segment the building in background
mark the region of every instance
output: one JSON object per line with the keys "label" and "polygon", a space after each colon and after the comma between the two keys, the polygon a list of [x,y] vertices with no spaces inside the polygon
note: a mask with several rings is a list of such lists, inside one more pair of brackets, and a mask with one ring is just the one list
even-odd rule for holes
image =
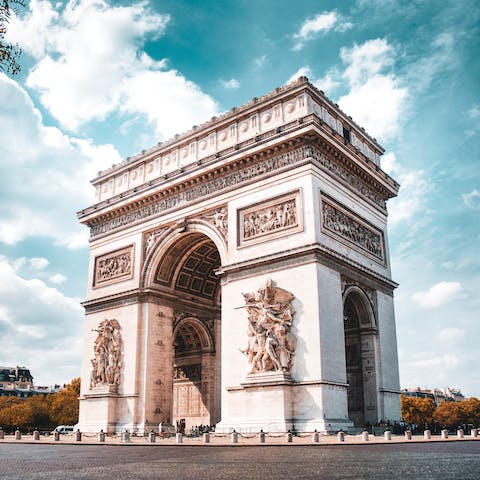
{"label": "building in background", "polygon": [[16,366],[17,367],[6,367],[0,366],[0,396],[15,396],[21,398],[27,398],[36,395],[44,395],[44,396],[55,393],[60,389],[60,385],[50,386],[35,386],[33,382],[33,377],[28,368]]}
{"label": "building in background", "polygon": [[450,388],[450,387],[427,389],[423,389],[419,387],[404,388],[401,393],[402,395],[423,398],[429,398],[434,401],[437,406],[447,401],[454,401],[458,402],[466,399],[459,389]]}

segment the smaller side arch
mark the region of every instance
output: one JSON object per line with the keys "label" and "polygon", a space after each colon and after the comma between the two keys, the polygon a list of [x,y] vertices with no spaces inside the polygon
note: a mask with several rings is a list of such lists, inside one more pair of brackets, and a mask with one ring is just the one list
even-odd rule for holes
{"label": "smaller side arch", "polygon": [[[174,324],[173,334],[173,338],[176,339],[178,335],[190,335],[195,334],[198,336],[199,346],[196,350],[200,353],[215,353],[215,344],[211,333],[200,320],[191,316],[187,317],[183,318]],[[189,327],[193,327],[194,332],[193,333]],[[192,344],[197,340],[193,339]]]}
{"label": "smaller side arch", "polygon": [[358,286],[354,285],[350,285],[345,290],[342,297],[344,312],[345,312],[347,305],[347,301],[351,301],[351,307],[355,308],[356,314],[359,321],[359,328],[376,328],[377,324],[374,306],[373,305],[370,299],[364,290]]}

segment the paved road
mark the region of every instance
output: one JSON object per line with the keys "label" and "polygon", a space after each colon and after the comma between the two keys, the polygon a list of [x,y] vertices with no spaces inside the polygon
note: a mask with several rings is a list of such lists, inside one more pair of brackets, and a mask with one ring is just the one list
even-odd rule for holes
{"label": "paved road", "polygon": [[467,480],[480,480],[480,442],[449,442],[443,443],[380,445],[304,446],[213,447],[203,446],[108,446],[0,444],[0,480],[63,479],[104,479],[113,480],[136,479],[161,479],[169,480],[190,479],[261,480],[300,479],[363,479],[374,480],[419,479],[424,480],[448,478]]}

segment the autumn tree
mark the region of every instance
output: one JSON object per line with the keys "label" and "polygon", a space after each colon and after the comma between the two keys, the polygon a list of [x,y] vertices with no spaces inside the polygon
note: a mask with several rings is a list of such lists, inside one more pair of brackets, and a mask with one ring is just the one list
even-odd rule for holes
{"label": "autumn tree", "polygon": [[8,24],[12,13],[17,11],[18,6],[25,6],[24,0],[0,0],[0,71],[14,75],[20,71],[20,66],[17,59],[21,52],[21,50],[18,44],[10,44],[5,39]]}
{"label": "autumn tree", "polygon": [[465,423],[474,425],[475,426],[480,426],[480,401],[477,397],[472,397],[461,402],[461,407],[464,415],[464,419]]}
{"label": "autumn tree", "polygon": [[408,423],[418,425],[430,424],[432,421],[432,417],[436,408],[435,404],[432,399],[428,398],[414,397],[403,395],[401,395],[401,408],[403,420]]}
{"label": "autumn tree", "polygon": [[50,415],[53,421],[57,425],[73,425],[78,422],[79,408],[80,378],[76,378],[62,390],[54,395],[51,402],[50,411]]}
{"label": "autumn tree", "polygon": [[462,408],[461,402],[457,402],[447,401],[438,406],[432,418],[441,425],[450,428],[455,428],[464,422],[465,418],[464,412]]}

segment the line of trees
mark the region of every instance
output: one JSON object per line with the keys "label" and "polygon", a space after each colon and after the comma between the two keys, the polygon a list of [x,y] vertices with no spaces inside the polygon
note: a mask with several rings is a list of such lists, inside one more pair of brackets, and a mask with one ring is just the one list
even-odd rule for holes
{"label": "line of trees", "polygon": [[29,432],[36,428],[41,431],[51,431],[58,425],[75,425],[78,421],[80,385],[80,378],[75,378],[63,389],[57,393],[44,396],[42,395],[36,395],[27,399],[23,399],[16,397],[0,397],[0,425],[6,433],[14,431],[17,428],[24,432]]}
{"label": "line of trees", "polygon": [[437,407],[433,400],[429,398],[423,398],[401,395],[401,403],[402,417],[405,422],[416,426],[421,429],[427,427],[431,428],[435,425],[441,428],[455,429],[461,426],[480,426],[480,400],[474,397],[458,402],[444,402]]}

